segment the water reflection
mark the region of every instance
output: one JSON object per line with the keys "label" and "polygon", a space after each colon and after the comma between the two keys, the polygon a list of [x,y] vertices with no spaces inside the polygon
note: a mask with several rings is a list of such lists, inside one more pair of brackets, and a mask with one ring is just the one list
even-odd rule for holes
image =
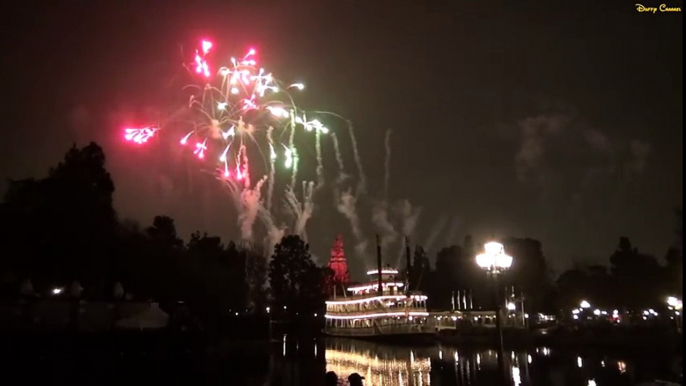
{"label": "water reflection", "polygon": [[[335,371],[342,379],[355,372],[365,377],[364,385],[385,386],[420,386],[465,385],[474,386],[499,384],[498,359],[496,350],[459,348],[437,345],[402,347],[345,339],[326,339],[292,342],[285,339],[271,350],[269,385],[321,385],[325,371]],[[519,386],[541,385],[562,386],[613,386],[632,385],[654,379],[673,380],[677,377],[670,369],[675,360],[669,353],[628,353],[618,356],[596,351],[574,352],[540,347],[529,351],[507,351],[504,359],[511,384]]]}
{"label": "water reflection", "polygon": [[340,375],[352,374],[356,372],[365,377],[365,383],[371,385],[430,385],[431,358],[423,352],[402,348],[392,349],[363,342],[333,341],[327,346],[325,357],[327,371],[333,371]]}

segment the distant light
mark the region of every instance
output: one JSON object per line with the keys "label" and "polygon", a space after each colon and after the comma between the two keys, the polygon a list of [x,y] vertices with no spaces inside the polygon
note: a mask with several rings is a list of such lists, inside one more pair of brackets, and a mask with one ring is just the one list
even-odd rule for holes
{"label": "distant light", "polygon": [[517,310],[516,309],[516,308],[515,304],[510,302],[510,303],[507,304],[507,309],[511,311]]}
{"label": "distant light", "polygon": [[511,267],[513,259],[512,257],[505,254],[503,245],[496,242],[489,242],[484,245],[485,253],[476,256],[476,262],[479,267],[493,271],[497,271],[507,269]]}
{"label": "distant light", "polygon": [[591,306],[589,302],[585,300],[582,300],[580,304],[580,307],[584,309],[590,308]]}
{"label": "distant light", "polygon": [[289,88],[293,87],[294,88],[298,88],[296,89],[302,90],[304,89],[304,85],[301,83],[295,83],[291,85],[290,84]]}
{"label": "distant light", "polygon": [[525,318],[529,319],[527,318],[529,318],[529,314],[527,312],[525,315]]}
{"label": "distant light", "polygon": [[572,309],[572,314],[577,315],[580,311],[578,309],[574,309],[573,311]]}
{"label": "distant light", "polygon": [[54,288],[52,291],[53,294],[55,295],[59,295],[63,290],[63,288]]}
{"label": "distant light", "polygon": [[598,316],[601,315],[601,311],[598,309],[597,309],[593,311],[594,315]]}
{"label": "distant light", "polygon": [[314,317],[317,317],[319,315],[316,313],[314,313]]}
{"label": "distant light", "polygon": [[583,365],[583,362],[581,357],[578,356],[577,359],[577,364],[580,369]]}
{"label": "distant light", "polygon": [[577,315],[573,315],[573,319],[576,320],[580,319],[579,318],[579,316]]}
{"label": "distant light", "polygon": [[675,308],[679,310],[680,309],[682,308],[682,301],[676,297],[670,296],[667,300],[668,305]]}

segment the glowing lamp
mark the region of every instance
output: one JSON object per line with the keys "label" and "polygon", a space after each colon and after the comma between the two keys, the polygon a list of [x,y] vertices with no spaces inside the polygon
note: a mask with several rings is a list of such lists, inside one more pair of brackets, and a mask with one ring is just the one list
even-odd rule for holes
{"label": "glowing lamp", "polygon": [[511,311],[517,310],[516,309],[516,308],[515,304],[510,302],[510,303],[507,304],[507,309]]}
{"label": "glowing lamp", "polygon": [[682,307],[682,301],[678,299],[675,297],[668,297],[667,302],[668,305],[676,309],[681,309]]}
{"label": "glowing lamp", "polygon": [[505,254],[503,245],[496,242],[490,242],[485,244],[484,249],[485,252],[476,256],[476,262],[478,266],[491,272],[498,273],[510,268],[512,264],[513,258]]}

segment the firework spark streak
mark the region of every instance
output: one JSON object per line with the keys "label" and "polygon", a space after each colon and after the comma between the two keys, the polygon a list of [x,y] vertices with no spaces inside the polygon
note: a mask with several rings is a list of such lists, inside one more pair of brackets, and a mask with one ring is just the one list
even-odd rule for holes
{"label": "firework spark streak", "polygon": [[[188,147],[197,159],[207,162],[216,162],[219,177],[230,182],[239,213],[243,238],[252,238],[252,232],[247,229],[259,217],[263,219],[270,235],[270,240],[282,231],[274,223],[270,213],[275,185],[282,169],[289,169],[291,190],[295,185],[299,166],[299,160],[296,142],[303,147],[301,135],[309,136],[317,151],[317,185],[320,189],[323,184],[323,171],[321,163],[321,136],[330,130],[311,114],[307,114],[295,105],[292,92],[298,93],[304,89],[303,83],[282,83],[258,64],[258,52],[251,47],[245,55],[231,58],[229,63],[212,63],[219,57],[216,45],[208,40],[201,40],[191,59],[185,66],[199,82],[183,89],[192,91],[188,98],[188,104],[184,111],[184,122],[190,122],[185,130],[179,136],[179,145]],[[124,128],[124,139],[139,145],[146,143],[158,135],[159,127],[145,126]],[[252,188],[251,181],[251,168],[261,164],[260,159],[268,169],[268,177],[261,178]],[[310,201],[300,223],[303,227],[312,212],[311,194],[307,193]],[[266,209],[261,200],[260,188],[268,181]],[[275,138],[286,138],[287,143],[276,142]],[[172,127],[178,127],[180,120]]]}
{"label": "firework spark streak", "polygon": [[384,167],[385,165],[384,184],[384,199],[387,199],[388,195],[390,176],[390,168],[391,150],[390,141],[392,130],[388,129],[385,136],[385,145],[386,155],[385,162]]}
{"label": "firework spark streak", "polygon": [[348,127],[352,145],[353,149],[354,158],[357,165],[360,181],[357,188],[357,195],[366,192],[366,179],[360,156],[357,145],[357,141],[355,136],[353,127],[351,122],[348,121]]}
{"label": "firework spark streak", "polygon": [[267,131],[267,138],[270,152],[269,169],[270,174],[269,175],[267,198],[267,211],[271,211],[273,192],[274,188],[275,170],[275,162],[277,155],[274,148],[274,144],[272,136],[273,129],[274,128],[270,126]]}
{"label": "firework spark streak", "polygon": [[159,129],[155,127],[149,127],[135,128],[128,128],[124,129],[125,134],[124,136],[125,140],[133,142],[139,144],[143,144],[147,142],[151,138],[152,138]]}
{"label": "firework spark streak", "polygon": [[335,133],[332,133],[331,135],[334,147],[335,155],[339,170],[339,175],[336,181],[337,185],[338,184],[342,183],[346,178],[343,158],[340,149],[338,139]]}
{"label": "firework spark streak", "polygon": [[317,180],[317,184],[315,190],[320,190],[324,185],[324,174],[322,158],[321,139],[321,131],[317,130],[315,134],[317,167],[316,170]]}
{"label": "firework spark streak", "polygon": [[[264,158],[262,148],[269,146],[269,163],[281,158],[287,170],[293,168],[292,187],[297,175],[298,159],[294,141],[297,135],[314,131],[315,136],[328,133],[329,129],[316,119],[310,119],[294,105],[290,91],[300,91],[304,89],[303,83],[283,84],[263,68],[258,67],[257,51],[251,48],[242,58],[231,58],[229,66],[213,66],[210,60],[215,53],[215,45],[207,40],[202,40],[193,58],[192,64],[187,67],[205,83],[186,87],[198,91],[189,96],[189,107],[193,125],[180,138],[179,144],[191,146],[193,154],[200,159],[211,158],[217,154],[222,174],[225,178],[234,178],[243,182],[246,187],[250,187],[249,170],[250,161],[259,153]],[[140,144],[148,142],[158,131],[157,127],[125,128],[124,134],[125,140]],[[289,154],[276,154],[274,141],[260,132],[277,130],[289,136],[287,147]],[[212,68],[218,68],[215,74]]]}

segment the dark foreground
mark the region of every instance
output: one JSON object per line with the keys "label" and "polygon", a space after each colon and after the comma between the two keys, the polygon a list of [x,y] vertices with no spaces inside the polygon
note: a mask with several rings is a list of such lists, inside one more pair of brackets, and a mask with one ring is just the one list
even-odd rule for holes
{"label": "dark foreground", "polygon": [[[90,334],[53,333],[7,334],[1,336],[0,359],[5,379],[13,379],[25,384],[49,383],[53,384],[98,385],[151,382],[167,385],[193,384],[278,385],[321,385],[325,371],[332,370],[344,376],[356,371],[366,377],[366,385],[497,385],[497,356],[495,350],[474,346],[431,344],[408,346],[339,339],[310,338],[297,340],[276,336],[272,341],[244,340],[210,341],[198,334],[165,332],[145,334],[134,332]],[[680,354],[664,347],[647,347],[639,349],[558,348],[542,347],[508,350],[506,354],[508,373],[522,385],[574,386],[579,385],[633,385],[644,381],[657,379],[679,381]]]}

